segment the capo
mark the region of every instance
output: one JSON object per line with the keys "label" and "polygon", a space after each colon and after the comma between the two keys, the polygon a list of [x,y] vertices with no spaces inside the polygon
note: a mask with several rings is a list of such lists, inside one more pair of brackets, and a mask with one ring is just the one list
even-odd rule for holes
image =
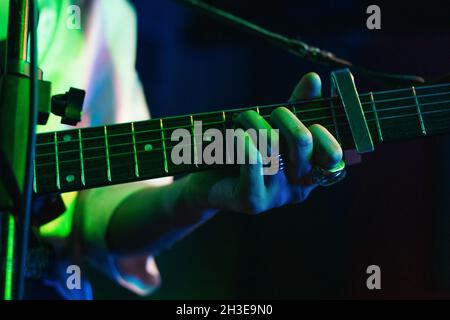
{"label": "capo", "polygon": [[354,78],[349,69],[345,68],[331,73],[332,85],[339,95],[342,101],[355,144],[356,150],[359,153],[365,153],[374,151],[374,146],[364,113],[354,81]]}

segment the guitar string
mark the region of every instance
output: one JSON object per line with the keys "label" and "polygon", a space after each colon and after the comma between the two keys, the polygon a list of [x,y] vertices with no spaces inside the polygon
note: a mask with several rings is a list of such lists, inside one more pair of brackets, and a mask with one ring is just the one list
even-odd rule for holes
{"label": "guitar string", "polygon": [[[131,152],[115,153],[110,154],[110,157],[115,157],[133,155],[134,151]],[[60,160],[58,164],[62,165],[74,162],[78,163],[81,159],[71,159],[69,160]],[[162,151],[164,148],[154,148],[150,151],[137,151],[137,154],[147,154],[150,152],[154,153],[156,151]],[[85,157],[82,159],[85,161],[91,160],[90,161],[96,160],[105,159],[105,155],[100,156],[90,157],[87,158]],[[55,166],[55,162],[47,162],[45,163],[36,163],[36,167]],[[68,150],[64,152],[60,150],[59,154],[64,153],[68,154],[69,153],[79,153],[79,150]],[[191,147],[195,145],[191,143],[187,144],[177,145],[179,147]],[[150,142],[148,141],[155,142],[161,142],[161,140],[151,140],[147,141],[142,141],[138,144],[144,144]],[[176,146],[165,148],[166,152],[172,150]],[[53,156],[54,158],[54,153],[50,153],[40,156]],[[102,150],[106,147],[102,146],[104,147],[90,148],[93,149]],[[119,146],[130,146],[133,144],[123,144]],[[331,127],[331,125],[324,125],[324,127]],[[90,149],[83,148],[83,152]],[[114,147],[118,147],[116,144]],[[196,136],[199,137],[199,135]]]}
{"label": "guitar string", "polygon": [[[164,166],[164,162],[161,155],[161,157],[149,157],[145,159],[140,159],[138,163],[143,169],[145,166],[156,167],[156,170],[145,170],[147,171],[144,175],[140,176],[140,180],[150,179],[155,177],[170,176],[168,175],[178,174],[189,171],[189,168],[194,168],[194,164],[184,164],[176,168],[181,168],[181,172],[175,171],[165,175],[161,175],[161,170]],[[125,170],[128,172],[134,168],[135,162],[128,159],[126,160],[129,161],[128,165],[119,164],[121,165],[114,164],[110,167],[115,168],[114,176]],[[107,179],[102,176],[91,177],[90,187],[92,187],[96,184],[104,185]],[[105,164],[101,164],[100,166],[90,166],[90,172],[97,171],[106,172]],[[62,187],[62,192],[73,190],[70,188],[77,188],[76,190],[81,189],[76,187],[76,182]],[[129,181],[134,181],[137,179],[131,179],[125,178],[115,178],[114,184]],[[53,175],[45,173],[39,175],[39,180],[47,178],[56,179]],[[78,159],[64,161],[59,165],[66,165],[73,162],[78,164],[80,160]],[[128,153],[116,154],[111,155],[111,157],[126,156],[134,155],[133,151]],[[105,160],[104,156],[98,157],[87,158],[87,160],[96,160],[94,159]],[[140,154],[149,153],[144,151],[139,151],[136,153]],[[193,147],[193,144],[183,145],[186,146]],[[163,149],[155,149],[151,151],[160,151]],[[75,176],[79,174],[78,167]],[[416,114],[412,114],[409,116],[417,116]],[[170,150],[173,148],[168,148],[165,150]],[[50,165],[55,166],[54,162]],[[115,171],[120,169],[121,171]]]}
{"label": "guitar string", "polygon": [[[419,90],[433,89],[437,88],[446,87],[450,86],[450,83],[442,83],[438,84],[423,86],[418,86],[414,88],[417,90],[421,89]],[[394,93],[406,91],[409,91],[413,88],[411,87],[405,87],[407,88],[396,89],[392,90],[378,91],[375,93],[379,94]]]}
{"label": "guitar string", "polygon": [[[333,102],[333,100],[339,101],[339,97],[330,97],[328,98],[321,98],[309,100],[304,100],[293,102],[287,102],[283,104],[275,104],[238,109],[226,110],[227,113],[235,111],[243,112],[247,110],[251,110],[255,108],[261,109],[286,106],[296,106],[302,104],[312,104],[316,102],[326,103]],[[366,97],[370,97],[371,93],[373,96],[389,93],[394,93],[401,92],[412,93],[412,87],[394,90],[380,91],[376,92],[366,93],[359,95],[360,98]],[[335,110],[340,110],[344,106],[340,105],[331,107],[327,104],[322,108],[317,108],[296,111],[300,113]],[[375,103],[386,103],[411,99],[415,99],[415,96],[405,96],[407,97],[392,98],[375,101]],[[450,87],[450,83],[440,84],[415,88],[416,91],[439,88],[443,88]],[[417,95],[417,99],[450,94],[449,90],[443,92],[421,95]],[[375,112],[381,112],[402,109],[403,106],[390,108],[380,109]],[[198,116],[221,113],[221,111],[214,111],[210,112],[202,113],[195,115]],[[372,101],[362,103],[362,106],[372,106]],[[159,132],[161,129],[153,129],[155,130],[142,131],[142,133],[150,132],[152,131]],[[364,109],[365,114],[376,113],[372,110],[365,111]],[[174,116],[172,117],[168,117],[165,119],[171,119],[184,116]],[[94,137],[91,139],[102,139],[105,137]],[[175,129],[179,127],[173,128],[168,127],[166,130]],[[149,119],[148,121],[154,120],[155,121],[159,119]],[[84,141],[91,138],[87,138],[82,140]],[[123,134],[118,134],[117,137]],[[109,136],[114,138],[114,135]],[[44,143],[39,145],[44,145]]]}
{"label": "guitar string", "polygon": [[[379,118],[378,120],[388,120],[404,118],[411,117],[416,117],[417,115],[415,112],[410,114]],[[444,112],[450,112],[450,110],[435,110],[421,113],[424,115],[434,114]],[[75,150],[67,150],[58,152],[59,155],[73,153],[79,153],[79,149]],[[105,149],[105,145],[101,147],[85,148],[84,147],[83,151],[103,150]],[[157,140],[147,140],[139,141],[139,144],[147,144],[153,142],[161,142],[162,138]],[[134,143],[123,143],[121,144],[116,144],[110,146],[112,147],[117,147],[132,146]],[[50,156],[54,157],[54,151],[53,153],[39,154],[40,157]],[[89,158],[85,158],[85,160],[99,159],[105,157],[91,157]],[[328,125],[322,125],[326,128],[334,128],[332,123]],[[194,144],[189,144],[183,145],[177,144],[177,146],[184,147],[188,146],[192,146]],[[128,153],[114,154],[114,156],[119,156],[127,154],[131,154],[135,152]],[[337,126],[347,126],[347,123],[338,123]],[[201,134],[199,135],[194,135],[195,138],[201,138],[205,135]],[[157,148],[153,148],[152,151],[161,151],[162,149]],[[66,162],[79,161],[77,160],[64,160],[63,163]],[[376,119],[370,119],[366,122],[376,122]],[[188,136],[181,136],[181,138],[192,138],[192,135]],[[138,153],[148,153],[148,151],[138,151]],[[38,165],[46,165],[53,164],[55,163],[46,163]],[[170,150],[173,148],[171,147],[165,149]],[[329,120],[332,118],[328,117],[329,118],[325,118]]]}
{"label": "guitar string", "polygon": [[[162,142],[162,137],[157,139],[143,140],[137,142],[136,144],[153,143]],[[131,146],[135,143],[131,142],[129,143],[125,143],[111,144],[110,142],[110,147],[116,147]],[[86,151],[101,150],[105,148],[105,145],[100,147],[92,147],[88,148],[84,147],[83,150]],[[322,120],[330,120],[330,117],[318,117],[320,118],[309,119],[304,122],[307,122]],[[180,136],[180,138],[190,138],[188,137],[200,138],[204,136],[204,134],[196,134],[194,135],[184,136]],[[59,141],[58,144],[59,145],[79,142],[79,140],[73,140],[65,142],[63,141]],[[43,153],[36,155],[40,157],[49,156],[54,156],[54,152],[52,153]],[[222,122],[216,121],[218,122],[210,123],[207,125],[223,125],[227,122]],[[75,150],[66,150],[64,151],[59,151],[59,154],[63,154],[68,153],[75,152]],[[54,143],[48,143],[47,145],[54,147]],[[262,116],[263,120],[270,116]],[[137,135],[144,132],[136,132],[135,134]],[[108,135],[108,138],[115,137],[112,135]],[[170,129],[165,128],[164,131],[169,131]],[[126,134],[127,137],[131,137],[132,135]],[[330,124],[326,127],[330,127],[334,124]],[[340,125],[344,125],[344,123],[339,123]],[[193,127],[185,127],[188,128],[193,129]],[[85,139],[82,139],[82,142],[85,142]]]}
{"label": "guitar string", "polygon": [[[417,114],[411,114],[407,115],[387,117],[378,120],[384,120],[401,118],[417,116]],[[111,154],[110,157],[116,157],[135,154],[133,152],[122,152],[124,153]],[[79,163],[80,159],[75,159],[71,160],[60,160],[60,165],[75,162]],[[50,166],[49,165],[53,166],[56,164],[53,162],[48,162],[46,163],[36,163],[36,167]],[[85,161],[89,160],[93,160],[104,159],[106,156],[98,156],[94,157],[84,158]],[[190,144],[178,145],[176,146],[180,147],[191,147],[195,144],[189,143]],[[66,153],[78,153],[80,150],[69,150],[71,151],[66,151]],[[424,114],[431,114],[429,113],[435,114],[443,111],[430,111]],[[150,152],[158,151],[162,151],[162,148],[153,148]],[[137,154],[144,154],[149,153],[149,151],[137,151]],[[377,121],[374,119],[372,120],[368,120],[368,122],[372,122]],[[165,150],[171,150],[175,147],[170,147]],[[54,152],[53,154],[48,154],[48,156],[54,156]],[[105,149],[103,147],[97,149]],[[324,126],[329,127],[330,125]],[[146,142],[139,143],[142,144]],[[447,112],[450,112],[448,109]]]}
{"label": "guitar string", "polygon": [[[282,104],[277,104],[264,106],[230,110],[225,111],[225,112],[229,113],[235,111],[239,111],[243,112],[252,110],[257,108],[262,109],[273,107],[291,106],[303,103],[315,102],[317,100],[306,100],[308,101],[297,102],[293,102]],[[141,122],[153,122],[158,123],[158,129],[143,130],[135,133],[137,134],[150,133],[154,132],[160,134],[162,130],[159,126],[159,119],[151,119],[147,120],[134,122],[135,124]],[[192,125],[184,125],[186,126],[166,127],[165,126],[164,130],[172,130],[186,128],[192,128]],[[324,110],[327,110],[327,107],[322,109],[299,110],[296,114],[301,113],[312,112]],[[111,138],[123,136],[128,136],[132,134],[127,132],[118,134],[109,135],[107,136]],[[96,137],[87,137],[82,139],[82,141],[87,141],[100,139],[104,139],[104,137]],[[218,115],[224,111],[218,111],[209,113],[192,115],[197,117],[202,115],[213,114]],[[205,126],[217,124],[225,122],[221,121],[217,121],[215,122],[205,122],[204,124]],[[180,117],[190,117],[188,116],[176,116],[172,117],[168,117],[162,120],[165,121],[176,118]],[[45,142],[43,143],[39,143],[38,146],[53,145],[53,142]],[[320,100],[320,102],[331,102],[332,98],[328,98],[327,100]],[[72,130],[60,131],[62,135],[65,131],[68,134],[73,131]],[[53,134],[49,132],[40,134],[41,135],[48,135]],[[104,127],[100,126],[98,127],[90,127],[94,129],[97,128],[99,129]],[[66,142],[75,142],[79,140],[72,140]],[[89,128],[81,128],[81,130],[91,129]],[[61,141],[61,143],[65,143],[65,141]],[[120,126],[122,124],[116,124]],[[114,124],[110,126],[117,125]]]}
{"label": "guitar string", "polygon": [[[410,108],[417,108],[416,104],[410,105],[379,109],[375,111],[372,110],[364,111],[364,115],[369,115],[375,113],[379,114],[384,112],[402,110]],[[329,110],[331,109],[328,107],[321,109],[297,110],[294,114],[297,116],[301,115],[301,113],[322,111]],[[168,127],[163,129],[167,131],[169,130],[182,129],[192,129],[192,125],[184,125],[186,126]],[[161,128],[157,129],[145,130],[136,132],[136,134],[142,134],[155,132],[159,134],[161,133]],[[405,98],[390,99],[382,101],[375,101],[378,103],[398,101],[410,99],[415,99],[412,97],[407,97]],[[125,136],[129,136],[133,133],[124,133],[108,135],[108,138],[111,138]],[[83,138],[82,141],[84,142],[93,140],[104,139],[103,136],[98,136],[92,137]],[[424,103],[420,106],[427,106],[436,104],[447,103],[448,99],[444,101],[437,101],[429,103]],[[310,119],[305,119],[302,121],[316,121],[325,119],[329,119],[328,115],[327,117],[321,117]],[[424,95],[417,98],[421,98],[433,96],[444,95],[450,94],[450,92],[446,93],[442,93],[429,95]],[[202,125],[206,125],[204,126],[219,124],[223,124],[223,121],[217,121],[215,122],[207,122]],[[37,146],[53,145],[53,142],[46,142],[44,143],[38,143]],[[78,142],[78,139],[74,139],[69,141],[60,141],[61,144],[73,142]],[[270,107],[283,106],[287,106],[286,105],[279,105],[257,107],[260,109]],[[335,117],[340,118],[347,116],[343,113],[344,114],[337,114]],[[362,103],[363,106],[373,105],[372,101],[367,103]],[[342,107],[334,109],[343,110]],[[65,131],[60,131],[62,135]],[[67,133],[69,134],[71,130],[68,130]]]}
{"label": "guitar string", "polygon": [[[401,117],[406,117],[417,116],[417,113],[413,113],[411,114],[406,114],[388,117],[378,117],[378,119],[371,119],[365,120],[368,122],[372,122],[385,120],[394,119]],[[333,117],[327,116],[325,117],[321,117],[309,119],[304,120],[304,122],[313,122],[323,120],[333,120]],[[139,141],[139,144],[160,142],[163,140],[160,138],[156,139],[145,140]],[[450,110],[436,110],[432,111],[426,111],[422,112],[422,115],[434,114],[438,112],[446,112]],[[111,144],[111,147],[118,147],[129,146],[133,145],[133,142],[127,143]],[[181,136],[179,138],[201,138],[205,135],[203,133],[197,135]],[[80,142],[78,139],[68,141],[62,141],[58,142],[59,147],[64,144]],[[106,147],[104,146],[99,147],[83,148],[84,151],[102,150]],[[426,106],[444,103],[450,103],[450,99],[445,101],[442,101],[424,104],[421,106]],[[50,156],[54,156],[54,153],[42,153],[36,155],[36,158],[41,157]],[[63,154],[75,152],[78,152],[78,150],[66,150],[64,151],[60,151],[59,154]],[[218,122],[209,123],[206,125],[222,125],[227,123],[216,121]],[[410,105],[408,106],[403,106],[402,109],[416,108],[416,105]],[[342,122],[338,122],[336,126],[346,126],[349,124]],[[347,116],[345,114],[341,114],[336,116],[336,118],[344,118]],[[330,127],[331,130],[335,129],[333,124],[329,124],[324,127]],[[119,136],[124,136],[131,137],[131,134],[127,133]],[[108,139],[109,138],[117,137],[119,135],[108,135]],[[269,114],[261,117],[265,119],[270,117]],[[46,145],[54,146],[54,142],[52,143],[47,143]],[[140,134],[145,132],[137,132],[136,135]],[[165,128],[166,131],[170,130],[170,128]],[[192,126],[186,127],[184,128],[193,128]],[[84,142],[87,140],[83,139],[81,140]],[[100,138],[104,139],[104,137],[100,137]],[[99,137],[94,138],[99,139]]]}

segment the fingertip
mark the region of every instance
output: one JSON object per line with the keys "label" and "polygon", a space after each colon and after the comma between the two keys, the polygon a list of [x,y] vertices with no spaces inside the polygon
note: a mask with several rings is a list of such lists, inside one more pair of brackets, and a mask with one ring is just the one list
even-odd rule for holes
{"label": "fingertip", "polygon": [[300,82],[300,85],[304,86],[308,91],[309,93],[307,97],[305,98],[316,98],[321,96],[322,82],[320,77],[317,73],[313,72],[310,72],[306,74],[305,75]]}
{"label": "fingertip", "polygon": [[321,95],[322,84],[320,76],[314,72],[310,72],[305,74],[300,81],[294,91],[290,99],[292,101],[300,100],[305,99],[312,99],[320,97]]}
{"label": "fingertip", "polygon": [[303,77],[307,80],[304,80],[310,82],[312,86],[316,88],[320,91],[322,86],[322,82],[320,77],[317,73],[313,72],[309,72]]}
{"label": "fingertip", "polygon": [[314,142],[314,155],[318,165],[325,168],[332,168],[336,166],[343,158],[343,151],[339,143],[331,133],[323,126],[318,124],[314,124],[309,127],[309,129],[312,134]]}

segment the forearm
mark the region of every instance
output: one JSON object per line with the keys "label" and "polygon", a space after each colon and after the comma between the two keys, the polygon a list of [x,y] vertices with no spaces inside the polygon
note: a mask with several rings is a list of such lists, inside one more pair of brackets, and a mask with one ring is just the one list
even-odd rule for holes
{"label": "forearm", "polygon": [[207,200],[195,196],[195,192],[190,189],[189,176],[162,187],[148,187],[134,193],[127,197],[117,208],[110,219],[106,234],[108,247],[113,253],[130,254],[141,252],[146,252],[153,255],[182,238],[198,226],[213,216],[218,211],[209,207]]}

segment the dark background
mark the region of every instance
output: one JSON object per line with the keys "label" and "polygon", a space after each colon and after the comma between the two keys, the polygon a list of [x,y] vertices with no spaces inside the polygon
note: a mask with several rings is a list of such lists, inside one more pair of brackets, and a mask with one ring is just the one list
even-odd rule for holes
{"label": "dark background", "polygon": [[[348,178],[338,186],[316,191],[306,203],[281,209],[256,217],[227,213],[222,214],[157,258],[164,284],[151,299],[208,298],[450,298],[450,187],[449,178],[450,140],[446,136],[378,146],[375,153],[365,156],[363,163],[349,169]],[[330,70],[301,60],[248,35],[169,0],[135,1],[139,19],[138,69],[144,84],[153,117],[273,103],[285,101],[301,76],[308,71],[316,71],[322,76],[325,96],[329,93]],[[209,1],[257,23],[333,52],[356,63],[378,70],[423,75],[427,80],[450,72],[450,11],[446,1],[426,1],[419,4],[407,1],[376,2],[382,9],[382,30],[371,31],[366,28],[366,9],[369,4],[362,1],[257,1],[241,0],[237,1]],[[100,279],[94,284],[98,298],[136,298],[98,275]],[[381,291],[369,291],[366,287],[366,268],[373,264],[381,266]],[[356,81],[360,92],[391,88],[359,77]]]}

